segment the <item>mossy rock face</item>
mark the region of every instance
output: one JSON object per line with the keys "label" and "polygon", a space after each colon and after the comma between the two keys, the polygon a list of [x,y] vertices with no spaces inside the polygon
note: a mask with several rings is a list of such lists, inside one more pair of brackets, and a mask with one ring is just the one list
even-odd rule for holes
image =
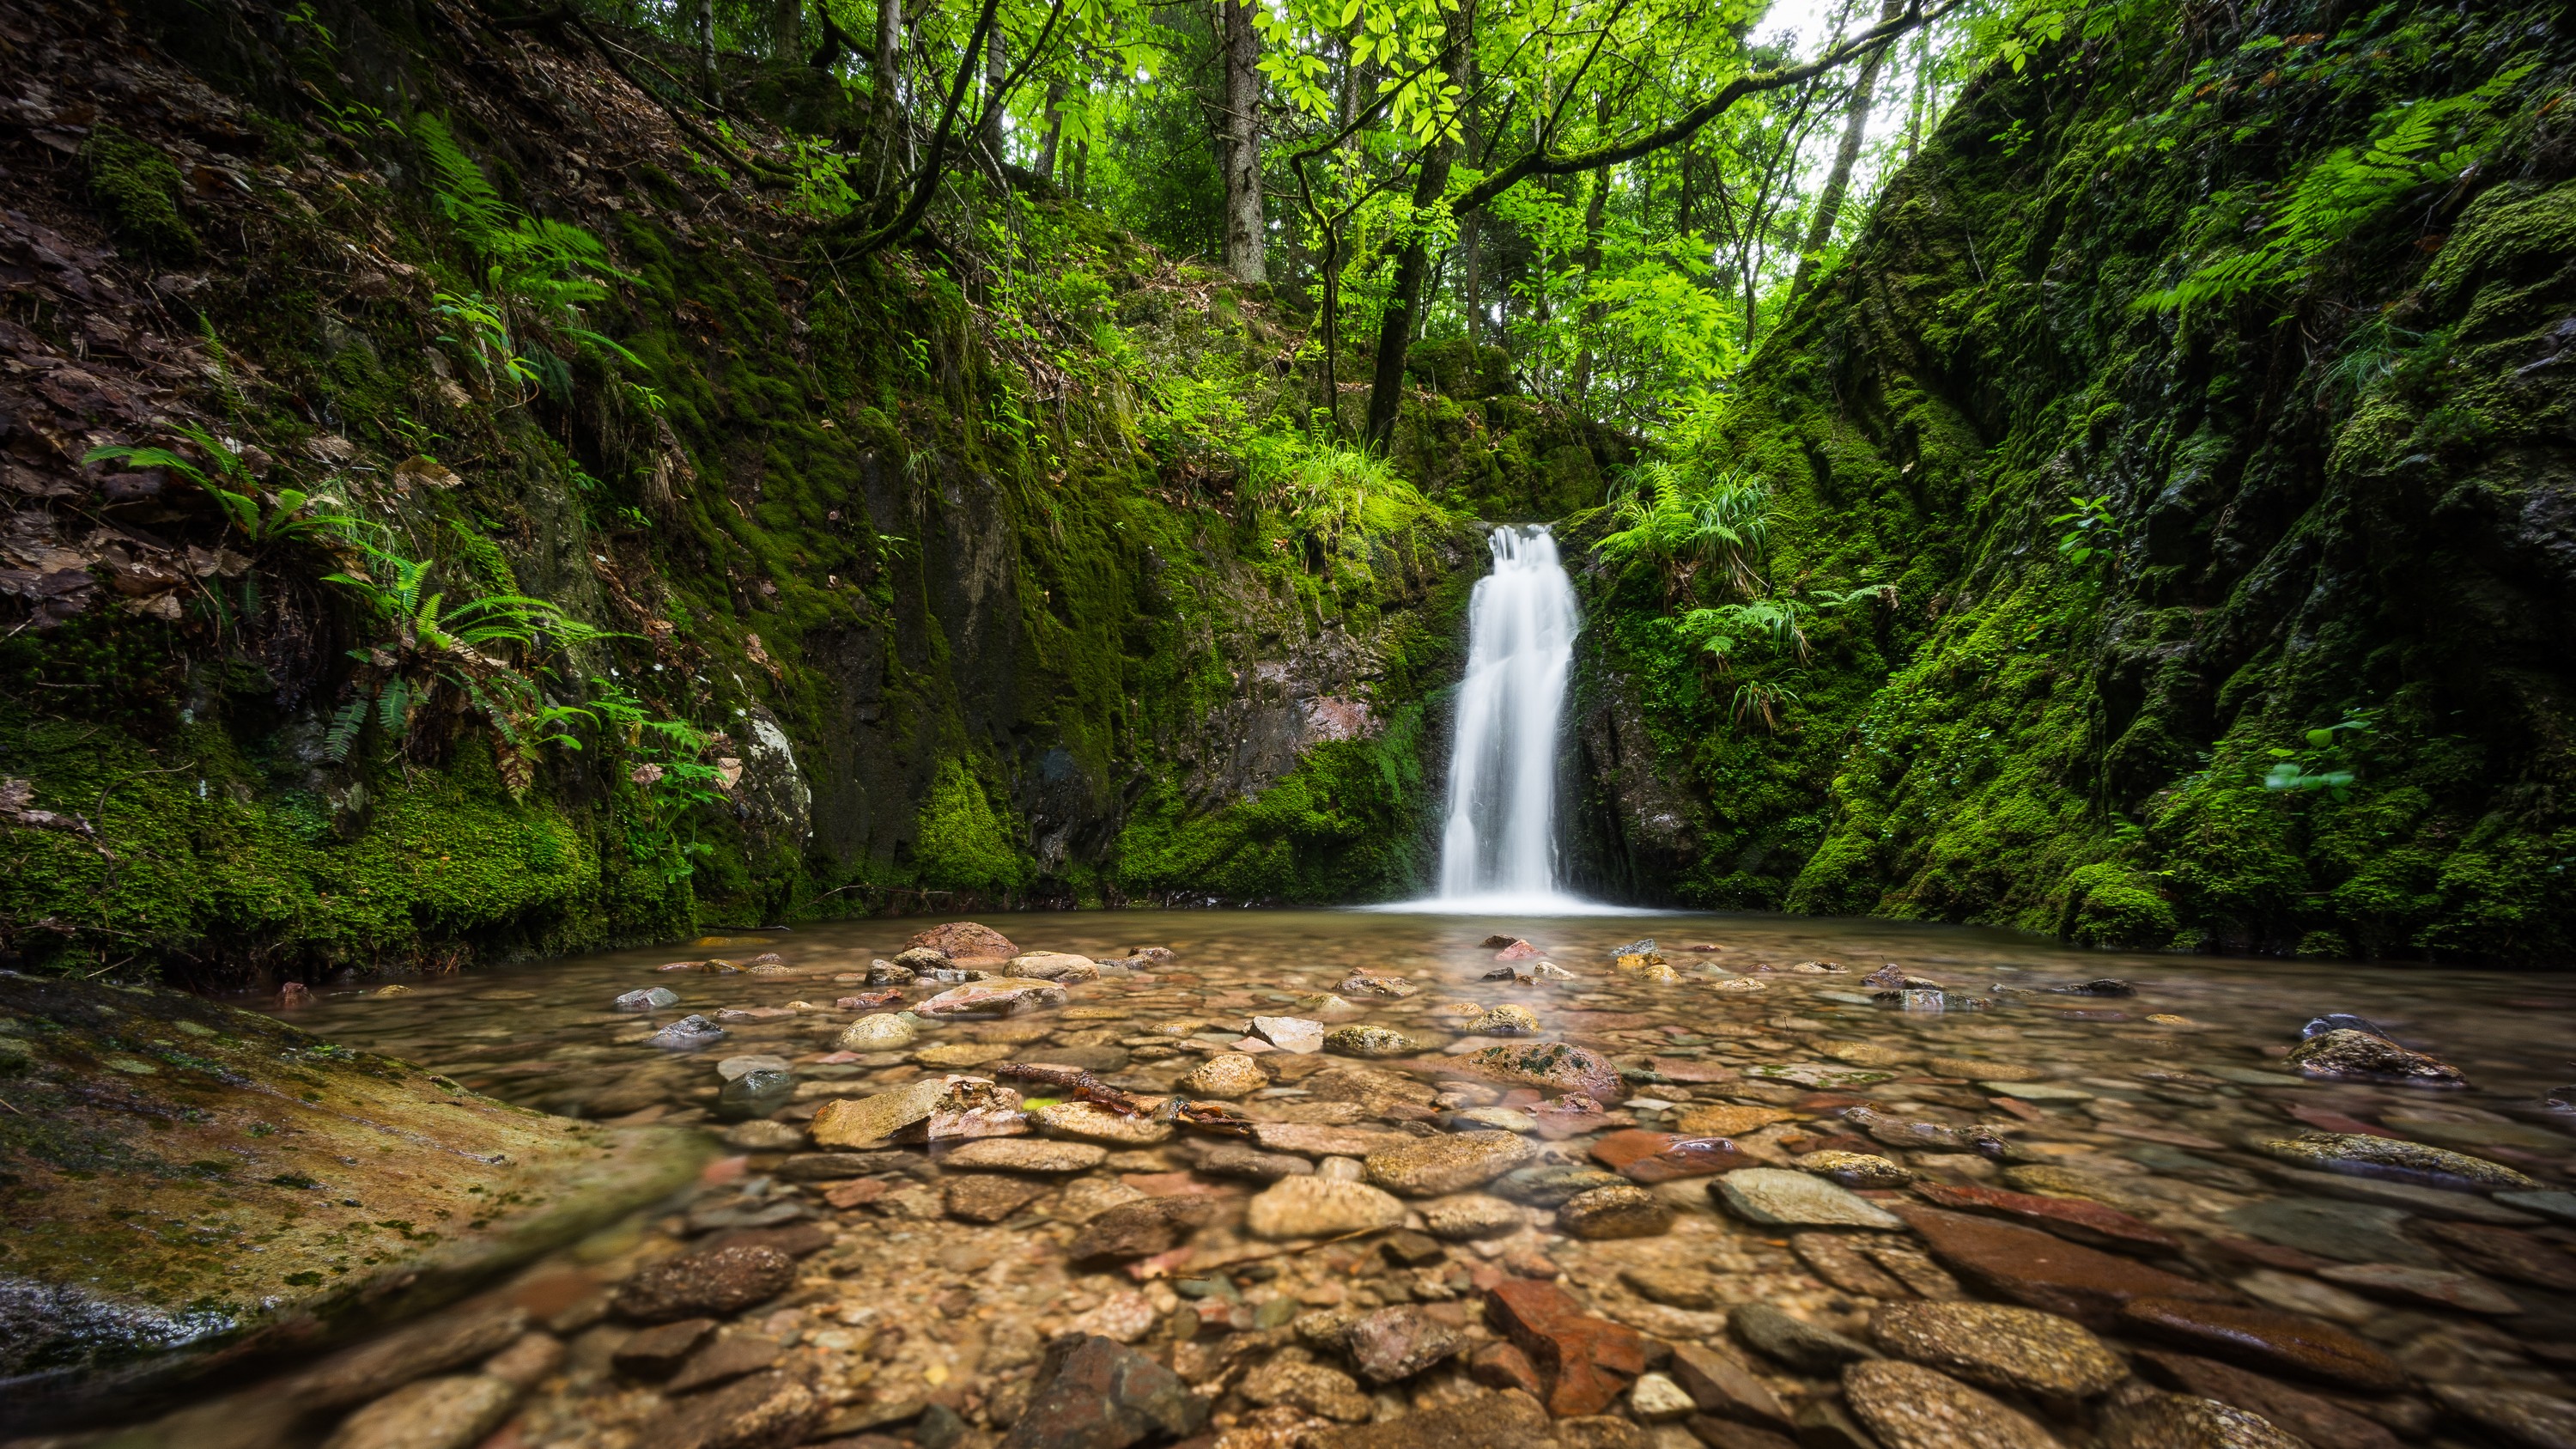
{"label": "mossy rock face", "polygon": [[183,994],[0,975],[0,1079],[12,1111],[0,1115],[0,1198],[11,1231],[0,1242],[0,1386],[29,1413],[58,1412],[350,1331],[415,1310],[670,1193],[692,1177],[705,1155],[692,1137],[661,1130],[614,1131],[485,1099],[410,1064],[335,1047],[271,1019]]}
{"label": "mossy rock face", "polygon": [[91,189],[119,235],[156,258],[183,261],[197,256],[200,241],[178,207],[185,184],[175,165],[158,148],[111,125],[96,128],[83,149]]}

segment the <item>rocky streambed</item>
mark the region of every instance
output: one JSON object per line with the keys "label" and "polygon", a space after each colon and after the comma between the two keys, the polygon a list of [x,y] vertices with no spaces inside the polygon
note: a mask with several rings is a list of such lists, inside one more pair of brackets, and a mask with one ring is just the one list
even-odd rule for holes
{"label": "rocky streambed", "polygon": [[[1122,914],[835,926],[382,987],[331,988],[279,1011],[300,1030],[454,1087],[581,1120],[566,1133],[668,1132],[690,1186],[407,1326],[128,1425],[19,1443],[435,1449],[1009,1446],[1887,1446],[2560,1446],[2576,1442],[2576,1146],[2562,1104],[2571,979],[2079,954],[1974,932],[1720,916],[1494,922],[1345,913]],[[12,1217],[43,1229],[56,1197],[18,1192]],[[6,1044],[45,1038],[18,1001]]]}

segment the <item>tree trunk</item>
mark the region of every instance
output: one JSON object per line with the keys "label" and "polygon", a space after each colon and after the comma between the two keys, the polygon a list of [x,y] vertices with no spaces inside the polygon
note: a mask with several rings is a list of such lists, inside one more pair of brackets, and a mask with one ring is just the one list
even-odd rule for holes
{"label": "tree trunk", "polygon": [[[1585,219],[1585,244],[1579,259],[1586,288],[1597,278],[1603,266],[1602,237],[1605,223],[1606,199],[1611,181],[1611,169],[1605,166],[1593,172]],[[1595,358],[1591,341],[1606,319],[1606,309],[1600,303],[1588,303],[1580,310],[1579,346],[1570,380],[1572,394],[1579,407],[1587,397]],[[1601,107],[1605,123],[1609,107],[1605,97]]]}
{"label": "tree trunk", "polygon": [[[1471,363],[1482,374],[1474,356],[1482,331],[1481,212],[1471,212],[1458,218],[1460,235],[1465,331]],[[1479,79],[1472,25],[1462,54],[1458,81],[1463,97],[1463,141],[1471,166],[1481,154],[1480,106],[1477,97]]]}
{"label": "tree trunk", "polygon": [[986,158],[986,164],[997,173],[1006,159],[1006,142],[1003,91],[1007,76],[1007,59],[1001,30],[997,25],[986,39],[984,60],[985,76],[985,106],[978,132],[978,143]]}
{"label": "tree trunk", "polygon": [[770,23],[773,59],[781,63],[790,63],[802,58],[802,0],[774,0]]}
{"label": "tree trunk", "polygon": [[1916,32],[1912,44],[1912,59],[1913,74],[1905,136],[1905,157],[1910,164],[1918,149],[1921,127],[1925,114],[1931,69],[1929,50],[1929,29]]}
{"label": "tree trunk", "polygon": [[[1383,314],[1377,345],[1364,441],[1371,451],[1384,453],[1390,444],[1401,401],[1406,353],[1415,328],[1429,268],[1426,245],[1418,233],[1400,250],[1393,289]],[[1436,139],[1426,150],[1411,202],[1417,216],[1440,203],[1446,191],[1455,147],[1446,136]],[[1474,12],[1473,0],[1465,0],[1449,20],[1442,69],[1453,76]]]}
{"label": "tree trunk", "polygon": [[899,94],[900,86],[899,58],[903,36],[903,0],[879,0],[874,52],[871,69],[872,106],[875,110],[885,157],[889,160],[904,149],[901,142],[905,122]]}
{"label": "tree trunk", "polygon": [[[1888,46],[1882,45],[1861,60],[1845,128],[1831,169],[1819,197],[1792,282],[1789,299],[1794,302],[1814,281],[1824,248],[1829,243],[1845,197],[1851,173],[1863,143],[1877,80]],[[1903,13],[1903,0],[1882,0],[1881,21],[1893,20]]]}
{"label": "tree trunk", "polygon": [[1051,183],[1055,181],[1055,169],[1063,127],[1061,106],[1067,91],[1066,83],[1059,78],[1049,81],[1044,108],[1046,127],[1035,169],[1038,175]]}
{"label": "tree trunk", "polygon": [[1259,41],[1252,1],[1219,0],[1224,22],[1225,125],[1222,164],[1225,193],[1224,263],[1232,276],[1241,283],[1258,284],[1266,282],[1266,230],[1261,182]]}
{"label": "tree trunk", "polygon": [[691,40],[701,97],[711,106],[718,101],[712,23],[712,0],[684,0],[683,18]]}

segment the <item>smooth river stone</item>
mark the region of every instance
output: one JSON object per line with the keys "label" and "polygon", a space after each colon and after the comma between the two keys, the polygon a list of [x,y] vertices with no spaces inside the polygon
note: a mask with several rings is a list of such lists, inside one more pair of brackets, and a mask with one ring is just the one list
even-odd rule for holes
{"label": "smooth river stone", "polygon": [[1051,1137],[1118,1147],[1152,1146],[1170,1139],[1174,1130],[1173,1125],[1143,1114],[1130,1115],[1115,1113],[1085,1101],[1065,1101],[1052,1104],[1028,1115],[1030,1121],[1039,1133]]}
{"label": "smooth river stone", "polygon": [[955,986],[921,1002],[913,1009],[918,1016],[934,1018],[1008,1016],[1064,1004],[1068,999],[1067,989],[1053,982],[1009,977],[997,977]]}
{"label": "smooth river stone", "polygon": [[893,1051],[910,1046],[917,1039],[917,1029],[899,1014],[879,1013],[859,1018],[844,1029],[836,1042],[840,1050],[856,1052]]}
{"label": "smooth river stone", "polygon": [[2513,1208],[2543,1215],[2563,1223],[2576,1224],[2576,1193],[2564,1190],[2528,1190],[2496,1193],[2495,1201],[2509,1205]]}
{"label": "smooth river stone", "polygon": [[2162,1251],[2178,1250],[2180,1242],[2128,1213],[2089,1200],[2017,1192],[1974,1184],[1957,1185],[1928,1182],[1917,1184],[1915,1190],[1936,1206],[2017,1219],[2073,1240],[2097,1246],[2127,1245]]}
{"label": "smooth river stone", "polygon": [[1557,1093],[1580,1093],[1605,1103],[1625,1094],[1616,1068],[1607,1058],[1589,1049],[1560,1042],[1540,1042],[1484,1048],[1459,1059],[1456,1065],[1474,1075]]}
{"label": "smooth river stone", "polygon": [[1873,1348],[1821,1326],[1812,1324],[1770,1304],[1755,1302],[1736,1306],[1728,1314],[1728,1330],[1742,1345],[1808,1375],[1827,1376],[1837,1373],[1845,1363],[1879,1357]]}
{"label": "smooth river stone", "polygon": [[1654,1194],[1640,1186],[1601,1187],[1576,1195],[1557,1208],[1557,1230],[1573,1238],[1597,1241],[1657,1236],[1669,1230],[1673,1219],[1672,1209]]}
{"label": "smooth river stone", "polygon": [[2122,1304],[2133,1298],[2225,1300],[2229,1290],[2076,1244],[2039,1229],[1906,1204],[1897,1213],[1924,1239],[1936,1258],[1955,1273],[1999,1296],[2099,1328],[2108,1327]]}
{"label": "smooth river stone", "polygon": [[2524,1311],[2520,1304],[2500,1288],[2472,1275],[2447,1270],[2376,1263],[2355,1263],[2320,1269],[2317,1276],[2327,1281],[2384,1297],[2467,1312],[2511,1316]]}
{"label": "smooth river stone", "polygon": [[2122,1397],[2105,1410],[2102,1420],[2101,1449],[2314,1449],[2304,1440],[2289,1434],[2257,1414],[2208,1398],[2183,1394],[2149,1391]]}
{"label": "smooth river stone", "polygon": [[1422,1197],[1442,1196],[1479,1187],[1525,1161],[1532,1154],[1529,1145],[1515,1134],[1499,1131],[1476,1131],[1424,1138],[1407,1138],[1404,1143],[1371,1153],[1363,1162],[1369,1181],[1403,1196]]}
{"label": "smooth river stone", "polygon": [[1178,1084],[1178,1090],[1186,1096],[1233,1100],[1267,1088],[1270,1077],[1251,1057],[1239,1052],[1225,1052],[1210,1057],[1184,1076]]}
{"label": "smooth river stone", "polygon": [[2213,1359],[2164,1350],[2140,1349],[2135,1358],[2142,1376],[2188,1395],[2219,1401],[2256,1415],[2320,1449],[2398,1449],[2398,1439],[2377,1422],[2309,1392]]}
{"label": "smooth river stone", "polygon": [[1852,1363],[1843,1370],[1843,1390],[1854,1414],[1887,1449],[2063,1449],[2062,1443],[2032,1420],[1992,1398],[1938,1372],[1913,1363],[1882,1359]]}
{"label": "smooth river stone", "polygon": [[2330,1079],[2386,1082],[2435,1087],[2465,1087],[2465,1077],[2456,1067],[2367,1031],[2348,1029],[2330,1030],[2302,1041],[2285,1060],[2306,1075]]}
{"label": "smooth river stone", "polygon": [[2312,1318],[2228,1303],[2139,1297],[2124,1305],[2118,1322],[2124,1333],[2161,1339],[2220,1359],[2372,1393],[2391,1393],[2407,1385],[2405,1372],[2376,1348],[2342,1330]]}
{"label": "smooth river stone", "polygon": [[1322,1023],[1301,1018],[1281,1016],[1254,1016],[1250,1023],[1252,1032],[1281,1050],[1300,1055],[1313,1054],[1322,1050],[1326,1030]]}
{"label": "smooth river stone", "polygon": [[1870,1318],[1870,1331],[1879,1348],[1890,1355],[1935,1368],[1982,1387],[2022,1392],[2045,1398],[2080,1399],[2108,1389],[2129,1375],[2126,1364],[2089,1331],[2069,1319],[2027,1308],[1970,1302],[1897,1302],[1880,1307]]}
{"label": "smooth river stone", "polygon": [[2293,1139],[2257,1141],[2256,1150],[2298,1167],[2417,1183],[2430,1187],[2490,1192],[2535,1189],[2541,1184],[2515,1169],[2484,1159],[2407,1141],[2362,1134],[2306,1132]]}
{"label": "smooth river stone", "polygon": [[1298,1154],[1309,1157],[1338,1157],[1363,1158],[1380,1151],[1410,1145],[1415,1139],[1408,1134],[1383,1130],[1321,1123],[1264,1121],[1254,1123],[1254,1140],[1265,1150]]}
{"label": "smooth river stone", "polygon": [[1392,1228],[1403,1223],[1408,1210],[1402,1201],[1366,1183],[1316,1176],[1285,1177],[1251,1199],[1246,1208],[1245,1227],[1254,1236],[1271,1240],[1331,1236]]}
{"label": "smooth river stone", "polygon": [[1464,1241],[1500,1236],[1518,1230],[1528,1218],[1522,1207],[1494,1196],[1468,1193],[1420,1204],[1425,1232],[1448,1241]]}
{"label": "smooth river stone", "polygon": [[906,940],[906,948],[925,948],[951,958],[973,957],[1006,959],[1018,954],[1017,948],[998,931],[974,922],[954,922],[931,927]]}
{"label": "smooth river stone", "polygon": [[2238,1206],[2219,1214],[2219,1221],[2251,1237],[2346,1263],[2379,1262],[2426,1268],[2443,1267],[2442,1257],[2400,1230],[2410,1215],[2397,1208],[2362,1203],[2296,1197],[2267,1199]]}
{"label": "smooth river stone", "polygon": [[2530,1389],[2445,1384],[2434,1386],[2433,1393],[2452,1411],[2518,1444],[2535,1449],[2568,1449],[2576,1444],[2576,1402]]}
{"label": "smooth river stone", "polygon": [[1086,1171],[1100,1166],[1108,1156],[1107,1148],[1092,1143],[1025,1137],[994,1137],[967,1141],[941,1153],[936,1160],[943,1169],[980,1169],[1039,1174],[1060,1174]]}
{"label": "smooth river stone", "polygon": [[1854,1227],[1902,1231],[1905,1222],[1869,1201],[1827,1181],[1799,1171],[1768,1168],[1749,1168],[1728,1173],[1711,1184],[1711,1195],[1743,1219],[1762,1226]]}
{"label": "smooth river stone", "polygon": [[1038,952],[1020,954],[1009,959],[1009,971],[1012,976],[1025,979],[1058,981],[1075,980],[1097,980],[1100,968],[1089,958],[1066,953]]}
{"label": "smooth river stone", "polygon": [[1592,1143],[1589,1155],[1603,1166],[1645,1185],[1690,1178],[1711,1176],[1757,1165],[1756,1160],[1723,1137],[1687,1136],[1636,1129],[1626,1129],[1606,1134]]}
{"label": "smooth river stone", "polygon": [[2503,1202],[2515,1194],[2500,1194],[2494,1200],[2467,1192],[2440,1189],[2384,1179],[2305,1171],[2280,1165],[2266,1165],[2266,1175],[2283,1184],[2314,1195],[2378,1204],[2401,1209],[2429,1218],[2468,1221],[2524,1227],[2540,1220]]}
{"label": "smooth river stone", "polygon": [[1776,1107],[1727,1104],[1706,1104],[1693,1107],[1681,1113],[1673,1125],[1682,1135],[1730,1137],[1752,1132],[1774,1123],[1792,1120],[1796,1113]]}

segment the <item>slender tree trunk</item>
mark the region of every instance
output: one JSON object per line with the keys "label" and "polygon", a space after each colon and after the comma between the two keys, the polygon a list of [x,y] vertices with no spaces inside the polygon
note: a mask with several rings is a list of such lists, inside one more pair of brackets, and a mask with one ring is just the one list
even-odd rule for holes
{"label": "slender tree trunk", "polygon": [[711,106],[718,100],[712,22],[712,0],[684,0],[683,19],[691,38],[698,83],[702,98]]}
{"label": "slender tree trunk", "polygon": [[978,143],[987,158],[987,164],[998,173],[1006,158],[1006,144],[1003,90],[1007,77],[1007,60],[1003,36],[998,24],[987,37],[984,57],[985,79],[985,107],[978,133]]}
{"label": "slender tree trunk", "polygon": [[1075,143],[1071,160],[1068,190],[1076,201],[1087,201],[1087,178],[1090,143],[1086,140]]}
{"label": "slender tree trunk", "polygon": [[1930,74],[1929,27],[1916,32],[1912,40],[1911,61],[1913,73],[1905,136],[1905,158],[1910,164],[1917,151],[1926,108]]}
{"label": "slender tree trunk", "polygon": [[[1482,212],[1474,210],[1458,218],[1465,328],[1471,365],[1476,366],[1475,352],[1482,331],[1481,256]],[[1464,96],[1463,141],[1471,165],[1481,156],[1480,104],[1477,99],[1479,80],[1472,21],[1462,50],[1458,83]]]}
{"label": "slender tree trunk", "polygon": [[[1390,443],[1400,407],[1406,353],[1416,325],[1429,267],[1426,245],[1418,233],[1399,252],[1394,285],[1381,320],[1364,438],[1370,450],[1383,453]],[[1427,147],[1411,202],[1417,215],[1442,203],[1453,161],[1454,144],[1444,136]],[[1472,22],[1474,0],[1465,0],[1448,22],[1442,68],[1453,76],[1458,70],[1458,56]]]}
{"label": "slender tree trunk", "polygon": [[1267,281],[1265,224],[1258,106],[1260,98],[1259,43],[1252,0],[1218,0],[1223,13],[1226,126],[1223,159],[1226,211],[1223,255],[1227,269],[1240,283],[1257,284]]}
{"label": "slender tree trunk", "polygon": [[771,17],[772,58],[784,64],[802,59],[802,0],[774,0]]}
{"label": "slender tree trunk", "polygon": [[[1585,244],[1579,260],[1586,289],[1598,278],[1604,264],[1602,239],[1606,216],[1606,200],[1612,178],[1611,167],[1601,167],[1592,172],[1590,194],[1585,213]],[[1579,407],[1587,399],[1595,358],[1593,339],[1606,319],[1606,309],[1598,302],[1585,304],[1579,314],[1580,322],[1579,345],[1570,381],[1572,394]],[[1607,120],[1608,105],[1606,97],[1602,103],[1603,121]]]}
{"label": "slender tree trunk", "polygon": [[876,112],[885,157],[888,161],[904,149],[901,142],[905,125],[901,102],[899,60],[904,29],[902,0],[880,0],[871,68],[872,105]]}
{"label": "slender tree trunk", "polygon": [[[1821,264],[1821,255],[1831,238],[1846,194],[1851,172],[1863,144],[1877,80],[1888,46],[1882,45],[1862,59],[1855,83],[1844,132],[1812,218],[1792,283],[1789,299],[1793,302],[1811,285]],[[1893,20],[1903,13],[1903,0],[1882,0],[1881,21]]]}
{"label": "slender tree trunk", "polygon": [[1056,163],[1063,128],[1062,103],[1067,91],[1066,83],[1060,79],[1051,79],[1047,88],[1044,112],[1046,127],[1036,164],[1037,175],[1050,182],[1054,182]]}

